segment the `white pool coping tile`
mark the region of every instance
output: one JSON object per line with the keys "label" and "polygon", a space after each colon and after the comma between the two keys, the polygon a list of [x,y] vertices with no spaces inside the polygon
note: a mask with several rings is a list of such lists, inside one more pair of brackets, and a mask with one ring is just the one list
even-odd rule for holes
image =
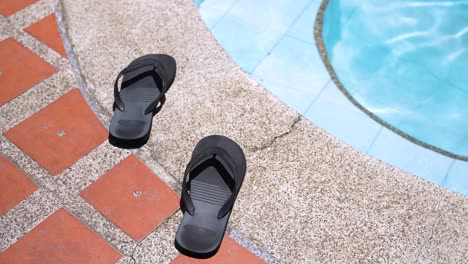
{"label": "white pool coping tile", "polygon": [[205,0],[200,4],[199,11],[202,17],[208,28],[212,29],[228,11],[232,8],[234,4],[238,2],[238,0]]}
{"label": "white pool coping tile", "polygon": [[431,182],[442,185],[454,159],[424,148],[406,139],[386,128],[384,128],[378,135],[368,153],[373,156],[392,165],[419,176]]}
{"label": "white pool coping tile", "polygon": [[[275,0],[278,6],[267,0],[254,1],[242,0],[206,0],[200,7],[202,16],[219,42],[236,62],[255,79],[273,94],[296,111],[302,114],[311,121],[346,143],[383,161],[427,180],[468,196],[468,162],[455,160],[420,146],[402,137],[379,124],[349,101],[333,82],[318,52],[313,34],[314,25],[321,1],[313,0],[301,0],[296,6],[285,0]],[[255,6],[268,7],[263,13],[256,12]],[[352,17],[356,10],[351,10],[348,19]]]}
{"label": "white pool coping tile", "polygon": [[466,196],[468,196],[468,162],[459,160],[457,160],[453,165],[448,173],[448,174],[443,186],[449,189],[453,190],[462,194]]}
{"label": "white pool coping tile", "polygon": [[301,91],[309,97],[309,103],[313,100],[328,82],[330,78],[324,65],[321,61],[319,53],[313,45],[285,35],[261,62],[254,72],[254,76],[258,76],[272,84],[283,85],[285,89],[290,88]]}
{"label": "white pool coping tile", "polygon": [[368,150],[382,126],[368,116],[349,101],[338,88],[332,80],[317,99],[303,115],[317,125],[336,137],[345,142],[364,152]]}
{"label": "white pool coping tile", "polygon": [[314,31],[314,27],[317,14],[322,1],[320,0],[311,0],[300,16],[295,22],[292,26],[287,33],[288,35],[304,41],[315,45]]}
{"label": "white pool coping tile", "polygon": [[[292,6],[288,0],[276,0],[275,5],[271,4],[269,0],[260,0],[256,1],[244,0],[239,0],[220,20],[213,28],[212,32],[220,43],[232,58],[248,73],[252,73],[265,57],[275,46],[284,34],[291,26],[307,4],[307,0],[300,0]],[[260,5],[262,8],[263,12],[257,12]]]}

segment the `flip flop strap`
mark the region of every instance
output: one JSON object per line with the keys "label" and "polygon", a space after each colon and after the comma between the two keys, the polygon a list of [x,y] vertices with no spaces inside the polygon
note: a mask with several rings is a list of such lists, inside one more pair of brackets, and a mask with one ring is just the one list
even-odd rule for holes
{"label": "flip flop strap", "polygon": [[[120,78],[127,74],[131,72],[142,68],[151,66],[152,67],[149,71],[154,71],[161,77],[162,83],[162,88],[157,87],[161,92],[159,96],[145,109],[145,115],[155,110],[157,111],[161,108],[165,101],[164,89],[166,77],[165,72],[161,65],[157,64],[154,60],[143,59],[142,61],[134,64],[123,69],[118,75],[115,81],[114,86],[114,95],[115,101],[114,105],[121,111],[124,111],[125,106],[120,96],[120,91],[118,85]],[[157,105],[161,100],[161,104],[158,108]]]}
{"label": "flip flop strap", "polygon": [[181,209],[187,212],[192,215],[194,214],[195,210],[192,200],[188,192],[188,185],[191,179],[187,180],[190,172],[202,162],[210,158],[218,156],[225,162],[230,169],[234,182],[234,189],[231,197],[227,200],[218,213],[218,219],[224,217],[231,209],[233,205],[238,193],[240,189],[241,184],[237,177],[239,177],[237,168],[236,167],[231,156],[223,149],[218,147],[210,147],[202,150],[200,154],[192,158],[187,166],[185,171],[184,176],[182,187],[181,198]]}

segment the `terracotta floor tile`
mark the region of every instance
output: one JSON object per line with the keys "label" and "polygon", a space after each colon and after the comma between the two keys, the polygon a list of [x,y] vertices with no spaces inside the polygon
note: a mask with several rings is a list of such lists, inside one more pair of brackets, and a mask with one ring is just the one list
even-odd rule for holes
{"label": "terracotta floor tile", "polygon": [[81,196],[89,203],[118,227],[135,240],[141,240],[160,224],[163,220],[173,214],[179,208],[179,196],[161,180],[156,176],[137,158],[132,154],[102,176],[97,181],[81,192]]}
{"label": "terracotta floor tile", "polygon": [[27,234],[10,247],[0,254],[0,263],[15,263],[28,264],[32,263],[65,264],[101,263],[103,264],[116,262],[121,258],[121,254],[69,212],[62,208],[55,212]]}
{"label": "terracotta floor tile", "polygon": [[226,264],[256,264],[265,263],[264,261],[243,247],[227,236],[225,236],[222,243],[220,248],[216,255],[208,259],[195,259],[182,255],[180,255],[173,260],[170,264],[217,264],[221,263]]}
{"label": "terracotta floor tile", "polygon": [[64,57],[66,57],[66,53],[56,22],[56,17],[54,13],[53,13],[26,28],[25,31],[54,50],[56,51]]}
{"label": "terracotta floor tile", "polygon": [[0,14],[7,17],[21,10],[34,3],[38,1],[39,0],[0,0]]}
{"label": "terracotta floor tile", "polygon": [[37,187],[29,177],[28,177],[12,163],[7,159],[4,156],[0,155],[0,216],[4,214],[35,191],[37,190]]}
{"label": "terracotta floor tile", "polygon": [[78,89],[72,89],[72,90],[14,127],[5,132],[5,136],[53,175],[57,175],[102,143],[108,136],[108,132],[89,107]]}
{"label": "terracotta floor tile", "polygon": [[0,98],[0,106],[13,99],[46,78],[50,76],[56,71],[55,68],[28,49],[13,39],[10,38],[0,42],[0,85],[1,89]]}

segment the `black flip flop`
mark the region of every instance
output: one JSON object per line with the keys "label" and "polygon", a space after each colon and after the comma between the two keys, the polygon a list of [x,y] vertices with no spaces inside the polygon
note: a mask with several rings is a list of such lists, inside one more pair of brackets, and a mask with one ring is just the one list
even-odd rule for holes
{"label": "black flip flop", "polygon": [[[170,56],[162,54],[149,54],[141,57],[133,61],[124,69],[117,76],[114,86],[114,113],[109,128],[109,142],[114,146],[127,149],[132,148],[138,148],[146,144],[150,136],[153,116],[160,111],[165,101],[165,94],[173,83],[176,73],[176,61]],[[123,77],[120,92],[118,87],[119,79]]]}
{"label": "black flip flop", "polygon": [[246,162],[244,154],[241,148],[237,143],[226,137],[214,135],[202,139],[196,146],[185,172],[181,196],[180,206],[184,215],[176,234],[175,247],[183,254],[195,258],[208,258],[216,254],[221,244],[233,206],[245,176],[246,170]]}

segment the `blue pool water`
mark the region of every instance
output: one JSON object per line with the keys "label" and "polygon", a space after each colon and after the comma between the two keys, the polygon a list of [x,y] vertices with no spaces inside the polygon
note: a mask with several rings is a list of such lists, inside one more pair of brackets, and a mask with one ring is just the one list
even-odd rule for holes
{"label": "blue pool water", "polygon": [[453,0],[421,1],[396,0],[392,1],[357,0],[331,0],[325,12],[323,28],[323,39],[327,50],[327,54],[338,78],[344,87],[357,102],[384,121],[405,133],[425,143],[457,155],[468,157],[468,1]]}
{"label": "blue pool water", "polygon": [[[467,36],[463,31],[460,20],[468,21],[461,10],[466,10],[462,1],[456,1],[458,9],[445,21],[451,3],[444,1],[430,17],[425,17],[398,2],[369,0],[329,0],[323,32],[328,54],[337,74],[344,86],[358,102],[388,123],[413,136],[444,149],[460,155],[466,153],[467,127],[463,123],[467,118],[467,109],[459,109],[466,100],[463,83],[466,56],[460,41],[465,41]],[[322,2],[317,0],[194,0],[205,23],[220,44],[239,66],[270,92],[303,116],[332,135],[359,150],[427,180],[468,196],[468,162],[460,160],[429,150],[402,137],[370,117],[349,100],[332,80],[318,51],[314,36],[314,27],[317,13]],[[380,15],[385,19],[379,23],[395,27],[393,38],[385,38],[384,44],[376,44],[383,25],[376,23]],[[409,26],[398,26],[399,23],[417,23],[412,27],[419,32],[415,37],[402,29],[411,30]],[[423,10],[429,1],[411,2]],[[387,47],[397,47],[396,51],[406,55],[397,57]],[[446,41],[450,39],[460,42],[450,49]],[[436,56],[432,60],[423,55],[425,51]],[[444,68],[443,63],[450,64],[453,69]],[[366,14],[372,10],[379,10],[380,13]],[[437,102],[433,108],[428,107],[430,102]],[[439,136],[445,134],[445,138],[433,135],[436,130]],[[434,75],[428,74],[428,69],[434,70]],[[456,24],[456,28],[449,30],[451,24]],[[411,65],[421,65],[414,70]],[[423,87],[424,82],[429,84],[428,88]],[[432,138],[443,139],[436,142]],[[373,19],[361,17],[367,15]],[[391,86],[398,84],[398,89]],[[355,25],[352,30],[347,27]]]}

